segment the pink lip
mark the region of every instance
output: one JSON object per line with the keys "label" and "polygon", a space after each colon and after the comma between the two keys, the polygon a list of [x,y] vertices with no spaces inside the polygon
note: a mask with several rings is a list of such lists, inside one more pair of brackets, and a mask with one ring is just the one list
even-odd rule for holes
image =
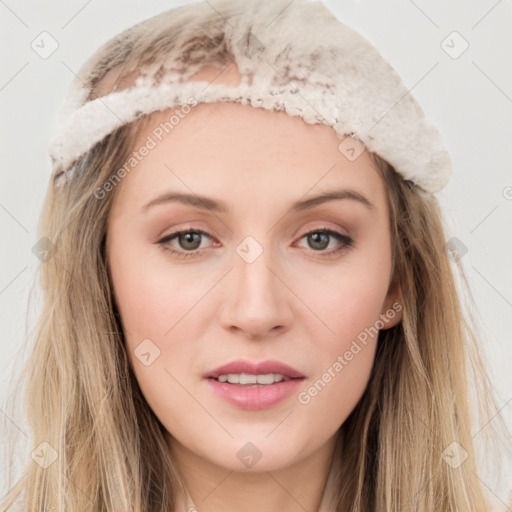
{"label": "pink lip", "polygon": [[[269,360],[257,364],[239,360],[222,366],[204,375],[213,391],[231,404],[242,409],[257,410],[265,409],[276,405],[297,391],[305,377],[297,370],[279,361]],[[220,375],[231,374],[237,374],[243,373],[252,375],[277,373],[282,375],[288,379],[269,385],[254,384],[250,385],[239,385],[226,382],[219,382],[216,378]]]}
{"label": "pink lip", "polygon": [[257,375],[275,373],[280,374],[291,379],[294,378],[304,378],[304,375],[297,370],[277,360],[268,360],[258,363],[252,363],[248,361],[238,360],[219,367],[204,375],[205,378],[218,378],[219,375],[228,374],[241,374],[241,373]]}
{"label": "pink lip", "polygon": [[281,402],[297,391],[304,380],[298,378],[267,385],[256,384],[243,386],[226,382],[220,382],[213,378],[207,379],[208,384],[215,393],[231,404],[242,409],[255,410],[267,409]]}

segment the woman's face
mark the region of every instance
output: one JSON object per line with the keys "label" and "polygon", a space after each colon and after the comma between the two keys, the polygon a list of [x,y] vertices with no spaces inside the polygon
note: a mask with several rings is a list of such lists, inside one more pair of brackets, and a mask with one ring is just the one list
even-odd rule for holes
{"label": "woman's face", "polygon": [[[391,244],[385,186],[367,152],[358,155],[350,151],[351,138],[341,142],[330,126],[306,124],[301,118],[236,103],[197,104],[167,132],[162,128],[169,119],[170,111],[156,113],[134,147],[140,160],[111,192],[117,194],[108,227],[108,262],[131,364],[145,398],[170,435],[170,447],[180,453],[232,471],[266,471],[287,467],[310,456],[331,451],[336,433],[364,393],[371,371],[379,328],[388,328],[399,321],[399,295],[389,292],[391,272]],[[287,375],[287,370],[274,366],[220,370],[217,374],[259,373],[261,383],[220,382],[208,374],[233,361],[256,365],[266,361],[276,361],[294,369],[302,378],[271,379],[270,374]]]}

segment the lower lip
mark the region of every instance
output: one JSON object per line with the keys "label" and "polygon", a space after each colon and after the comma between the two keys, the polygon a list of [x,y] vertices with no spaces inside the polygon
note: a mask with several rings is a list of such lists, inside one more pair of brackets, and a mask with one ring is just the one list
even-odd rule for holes
{"label": "lower lip", "polygon": [[222,382],[212,378],[207,378],[208,382],[214,392],[231,404],[243,409],[254,410],[259,410],[269,408],[281,402],[297,391],[304,379],[300,378],[280,382],[268,385],[261,385],[257,384],[244,386]]}

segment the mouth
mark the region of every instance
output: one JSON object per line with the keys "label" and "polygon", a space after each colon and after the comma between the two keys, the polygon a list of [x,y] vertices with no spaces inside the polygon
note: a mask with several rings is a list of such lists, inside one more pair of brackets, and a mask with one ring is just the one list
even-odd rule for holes
{"label": "mouth", "polygon": [[254,410],[264,409],[274,406],[288,398],[295,392],[304,380],[305,376],[297,370],[278,361],[267,361],[257,364],[244,361],[237,361],[220,367],[204,375],[211,389],[219,396],[231,404],[239,408]]}

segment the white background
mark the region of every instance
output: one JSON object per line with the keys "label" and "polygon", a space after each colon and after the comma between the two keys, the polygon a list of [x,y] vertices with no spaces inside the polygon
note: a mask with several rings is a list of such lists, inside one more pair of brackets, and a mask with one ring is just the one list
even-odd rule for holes
{"label": "white background", "polygon": [[[484,347],[503,413],[512,429],[512,343],[509,322],[512,318],[512,148],[512,2],[508,0],[451,0],[331,0],[324,2],[340,20],[356,29],[374,44],[397,71],[422,106],[429,120],[438,127],[453,160],[454,176],[439,196],[451,232],[469,249],[463,260],[485,328]],[[164,10],[191,2],[119,0],[56,0],[48,2],[0,0],[0,31],[1,51],[0,74],[0,228],[1,238],[0,283],[0,397],[2,402],[13,373],[21,367],[26,356],[22,346],[37,314],[39,295],[35,287],[32,308],[28,310],[28,298],[39,261],[31,251],[37,240],[37,224],[50,173],[50,163],[46,148],[55,125],[56,115],[75,72],[102,43],[129,26]],[[32,49],[31,43],[40,41],[42,31],[47,31],[58,43],[58,49],[45,60]],[[503,502],[511,503],[512,471],[510,463],[507,476],[510,487],[491,488],[499,510],[510,510]],[[458,51],[463,41],[451,35],[456,30],[470,46],[459,58],[453,58],[441,47],[444,40]],[[0,487],[0,498],[8,489]]]}

